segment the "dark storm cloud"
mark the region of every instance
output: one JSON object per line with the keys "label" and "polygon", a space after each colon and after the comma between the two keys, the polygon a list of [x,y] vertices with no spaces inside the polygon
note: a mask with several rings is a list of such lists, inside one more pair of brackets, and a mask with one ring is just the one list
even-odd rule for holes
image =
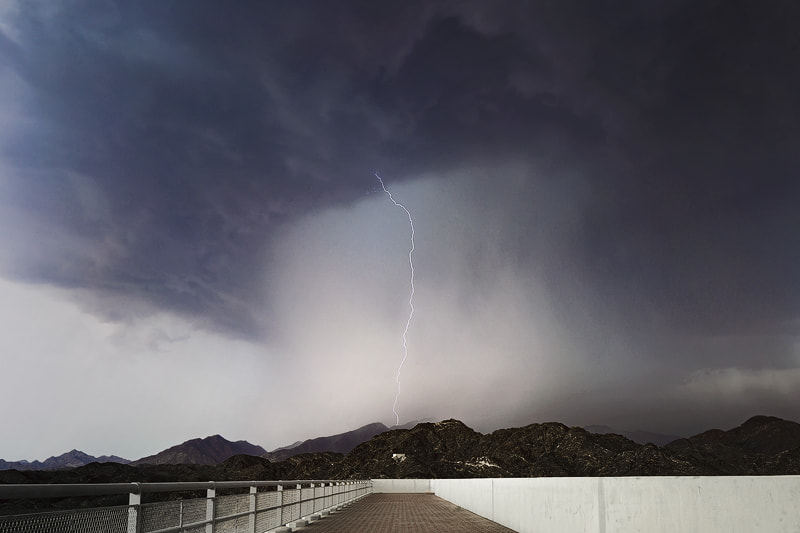
{"label": "dark storm cloud", "polygon": [[[213,5],[198,5],[187,11],[174,5],[140,8],[120,5],[88,6],[78,3],[53,8],[23,3],[12,19],[20,41],[4,40],[5,56],[29,90],[21,108],[30,121],[4,142],[5,160],[17,168],[15,203],[101,249],[111,248],[111,264],[97,265],[63,251],[42,263],[35,251],[21,251],[12,267],[16,275],[60,284],[101,287],[134,294],[183,311],[209,313],[214,320],[229,320],[247,332],[250,283],[277,222],[308,209],[362,194],[378,156],[372,122],[370,96],[361,88],[395,52],[387,17],[376,27],[349,10],[333,10],[321,4],[316,12],[268,5],[249,6],[220,13]],[[85,219],[95,206],[83,205],[81,194],[93,196],[108,217],[107,224]],[[219,299],[245,300],[240,309],[233,309]],[[366,32],[352,42],[342,39],[350,30]],[[372,50],[386,48],[387,58],[372,58]],[[407,32],[402,26],[396,39],[401,46]],[[341,18],[341,28],[330,22]]]}
{"label": "dark storm cloud", "polygon": [[[73,289],[86,310],[119,323],[167,310],[234,338],[272,341],[294,332],[298,360],[326,351],[331,315],[357,332],[369,315],[339,307],[342,301],[371,302],[347,276],[360,271],[360,241],[388,253],[394,248],[366,228],[376,169],[407,194],[429,241],[420,240],[421,279],[443,300],[428,302],[442,313],[428,319],[456,335],[455,323],[481,329],[480,316],[496,328],[462,347],[465,368],[481,368],[488,338],[515,353],[507,361],[520,363],[519,346],[535,341],[522,327],[529,320],[550,324],[541,337],[541,368],[563,377],[576,391],[519,399],[505,417],[521,423],[551,410],[590,423],[584,403],[622,411],[631,397],[653,391],[661,379],[683,387],[653,392],[652,411],[719,389],[734,395],[743,382],[757,399],[773,380],[796,382],[800,255],[796,234],[800,128],[800,10],[794,2],[654,1],[642,2],[257,2],[221,7],[216,3],[11,2],[0,13],[0,119],[9,126],[0,130],[0,270],[6,278]],[[446,352],[447,345],[430,326],[428,349]],[[364,271],[373,295],[396,299]],[[600,403],[594,395],[625,385],[625,392]],[[342,242],[351,247],[345,260],[335,257]],[[479,309],[485,299],[495,314]],[[389,268],[374,256],[374,268]]]}
{"label": "dark storm cloud", "polygon": [[[631,276],[689,322],[726,320],[708,316],[721,307],[741,324],[760,295],[780,306],[759,311],[789,314],[794,308],[782,280],[797,269],[797,252],[780,244],[797,219],[792,208],[798,78],[797,40],[790,26],[796,11],[789,3],[764,7],[714,2],[638,6],[561,4],[557,6],[457,4],[392,6],[315,4],[314,8],[266,3],[223,11],[202,2],[185,11],[177,5],[38,7],[24,4],[13,20],[21,42],[4,39],[5,58],[33,90],[24,105],[34,122],[5,143],[6,158],[29,173],[20,191],[21,202],[101,247],[109,238],[126,253],[111,266],[86,265],[75,257],[68,267],[23,264],[17,268],[60,283],[97,283],[125,291],[140,286],[145,296],[182,309],[229,311],[213,291],[247,301],[248,285],[275,224],[290,215],[351,197],[365,187],[369,171],[378,165],[399,175],[496,158],[532,158],[585,173],[598,198],[587,215],[585,242],[576,244],[576,257],[612,289]],[[97,227],[80,195],[96,195],[114,215],[111,227]],[[69,183],[80,175],[88,194]]]}

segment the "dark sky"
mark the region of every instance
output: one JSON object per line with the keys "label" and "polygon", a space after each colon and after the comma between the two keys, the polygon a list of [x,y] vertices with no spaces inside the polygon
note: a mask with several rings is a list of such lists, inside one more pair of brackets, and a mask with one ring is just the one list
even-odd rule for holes
{"label": "dark sky", "polygon": [[401,420],[456,417],[478,430],[556,420],[572,425],[600,424],[688,435],[713,427],[730,428],[758,413],[800,420],[800,237],[800,4],[785,1],[499,2],[161,2],[7,0],[0,6],[0,352],[4,377],[0,390],[1,458],[38,460],[72,449],[137,458],[185,440],[217,433],[270,448],[374,422],[394,423],[395,380],[409,308],[409,222],[381,190],[375,172],[415,219],[415,306],[397,410]]}

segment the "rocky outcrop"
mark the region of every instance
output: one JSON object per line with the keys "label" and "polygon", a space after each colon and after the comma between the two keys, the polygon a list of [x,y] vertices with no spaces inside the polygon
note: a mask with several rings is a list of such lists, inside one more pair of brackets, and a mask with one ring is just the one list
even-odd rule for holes
{"label": "rocky outcrop", "polygon": [[[481,435],[457,420],[448,420],[444,422],[419,424],[412,429],[387,431],[360,445],[348,454],[334,472],[337,478],[368,478],[372,477],[393,478],[419,478],[472,477],[473,467],[466,462],[476,456]],[[394,458],[394,454],[404,454],[404,459]]]}
{"label": "rocky outcrop", "polygon": [[577,427],[571,428],[559,423],[532,424],[524,427],[499,430],[483,436],[455,419],[433,424],[420,424],[411,430],[386,432],[355,448],[341,463],[334,475],[345,478],[414,478],[589,476],[649,475],[699,475],[705,472],[701,464],[650,444],[641,445],[619,435],[612,434],[598,435]]}
{"label": "rocky outcrop", "polygon": [[641,445],[618,434],[594,434],[578,427],[569,428],[561,423],[546,423],[496,431],[484,437],[482,452],[503,470],[505,476],[539,477],[548,476],[613,476],[636,475],[693,475],[701,473],[702,469],[651,444]]}

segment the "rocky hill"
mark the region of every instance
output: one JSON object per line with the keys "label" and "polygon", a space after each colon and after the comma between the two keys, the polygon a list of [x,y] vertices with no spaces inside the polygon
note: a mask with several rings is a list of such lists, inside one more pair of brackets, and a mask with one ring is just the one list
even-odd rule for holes
{"label": "rocky hill", "polygon": [[354,430],[331,436],[315,438],[285,446],[264,454],[261,456],[275,462],[287,459],[295,455],[308,453],[327,452],[346,454],[358,445],[369,440],[375,436],[387,431],[395,429],[409,429],[424,421],[416,420],[399,425],[390,428],[379,422],[366,425]]}
{"label": "rocky hill", "polygon": [[103,463],[108,462],[124,464],[130,463],[130,460],[115,456],[105,456],[95,457],[78,450],[73,450],[58,456],[53,456],[42,462],[38,461],[7,461],[0,459],[0,470],[8,470],[12,469],[21,470],[54,470],[84,466],[93,462]]}
{"label": "rocky hill", "polygon": [[263,448],[245,441],[230,442],[219,435],[215,435],[201,439],[193,439],[167,449],[157,454],[145,457],[131,463],[133,466],[150,464],[151,465],[179,464],[216,465],[235,455],[242,454],[259,456],[267,452]]}
{"label": "rocky hill", "polygon": [[361,427],[355,430],[331,436],[314,438],[269,452],[265,453],[261,456],[274,462],[281,461],[298,454],[321,452],[329,452],[345,454],[349,452],[356,446],[389,429],[383,423],[373,423]]}
{"label": "rocky hill", "polygon": [[689,450],[698,449],[717,450],[725,448],[731,448],[746,453],[766,455],[771,455],[790,450],[800,447],[800,424],[775,417],[765,416],[754,416],[740,426],[727,431],[713,429],[685,439],[678,439],[665,446],[673,450]]}
{"label": "rocky hill", "polygon": [[402,478],[525,477],[556,476],[683,475],[701,475],[704,467],[696,461],[684,458],[653,445],[641,445],[617,434],[598,435],[577,427],[570,428],[560,423],[534,424],[520,428],[502,429],[486,435],[475,432],[456,419],[441,422],[421,424],[410,430],[399,430],[386,432],[357,447],[343,459],[335,472],[337,477]]}
{"label": "rocky hill", "polygon": [[713,429],[685,439],[680,439],[666,445],[665,450],[682,456],[691,458],[703,464],[711,474],[742,475],[775,475],[800,473],[800,424],[774,417],[764,416],[754,416],[741,425],[728,431]]}

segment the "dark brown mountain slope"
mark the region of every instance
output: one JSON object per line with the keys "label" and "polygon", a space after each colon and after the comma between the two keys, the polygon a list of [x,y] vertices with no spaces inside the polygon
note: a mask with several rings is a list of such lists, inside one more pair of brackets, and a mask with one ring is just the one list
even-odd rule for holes
{"label": "dark brown mountain slope", "polygon": [[[702,464],[692,458],[685,458],[652,445],[640,445],[617,434],[597,435],[578,427],[570,428],[558,423],[534,424],[525,427],[500,430],[482,436],[455,419],[433,424],[420,424],[411,430],[389,431],[355,448],[341,463],[335,473],[337,477],[433,478],[456,477],[614,476],[619,475],[699,475],[705,472]],[[392,457],[403,453],[403,457]]]}
{"label": "dark brown mountain slope", "polygon": [[774,417],[758,415],[749,419],[740,426],[727,431],[713,429],[685,439],[679,439],[668,444],[664,447],[676,451],[696,449],[716,449],[731,448],[750,454],[772,455],[800,447],[800,424]]}
{"label": "dark brown mountain slope", "polygon": [[201,439],[193,439],[172,447],[157,454],[140,459],[129,464],[136,466],[148,464],[154,465],[179,464],[216,465],[237,454],[261,455],[267,452],[261,447],[251,444],[246,441],[230,442],[219,435],[215,435]]}
{"label": "dark brown mountain slope", "polygon": [[665,446],[666,451],[691,459],[704,466],[710,475],[774,475],[800,473],[800,424],[774,417],[764,416],[754,416],[740,426],[727,431],[715,429],[704,432],[686,439],[679,439]]}
{"label": "dark brown mountain slope", "polygon": [[636,475],[697,475],[703,472],[701,467],[653,445],[640,445],[620,435],[591,433],[579,427],[569,428],[561,423],[546,423],[495,431],[482,439],[481,454],[500,467],[506,476],[538,477],[547,476],[613,476]]}
{"label": "dark brown mountain slope", "polygon": [[266,452],[261,456],[275,462],[282,461],[298,454],[321,452],[331,452],[345,454],[349,452],[358,445],[389,429],[383,423],[373,423],[361,427],[355,430],[335,435],[310,439],[295,445],[277,449],[271,452]]}
{"label": "dark brown mountain slope", "polygon": [[[457,420],[448,420],[444,422],[419,424],[412,429],[387,431],[358,446],[349,453],[335,470],[336,477],[347,478],[371,477],[400,478],[474,477],[474,473],[480,471],[465,461],[475,456],[482,436]],[[393,454],[403,454],[405,458],[393,458]]]}

